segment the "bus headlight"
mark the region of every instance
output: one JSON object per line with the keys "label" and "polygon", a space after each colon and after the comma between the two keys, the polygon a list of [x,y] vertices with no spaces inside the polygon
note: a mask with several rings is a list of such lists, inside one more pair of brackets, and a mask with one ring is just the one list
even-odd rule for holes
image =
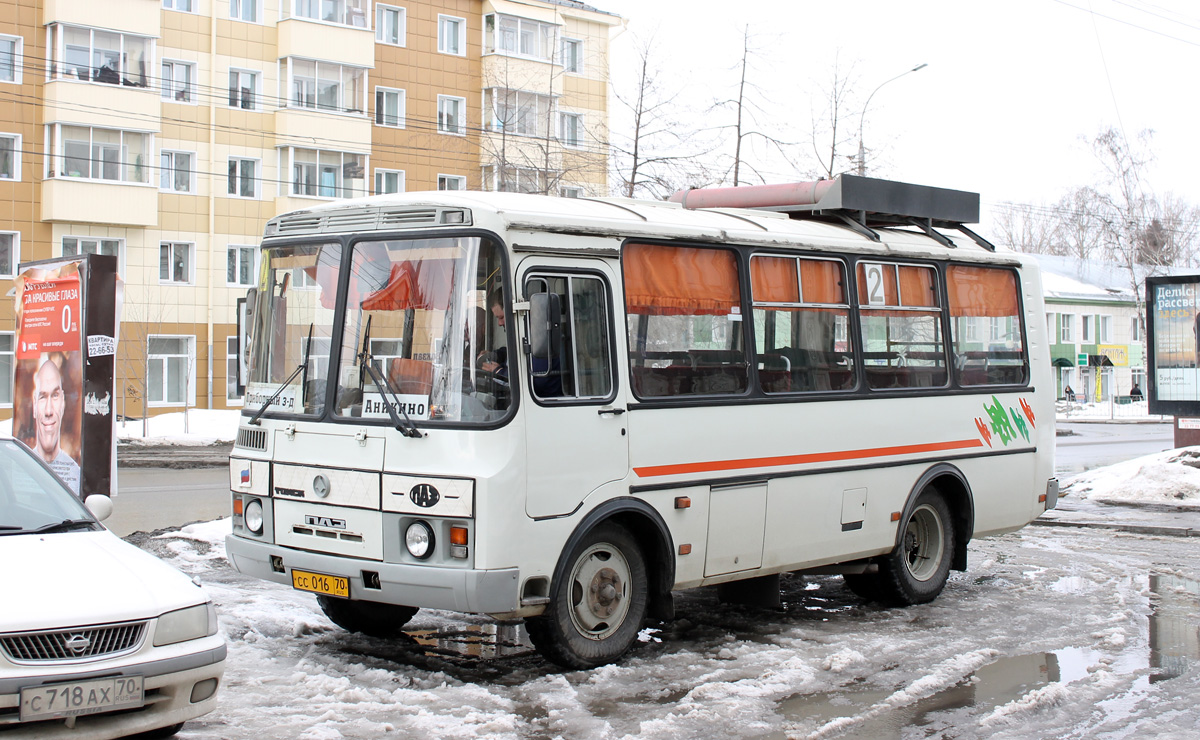
{"label": "bus headlight", "polygon": [[264,520],[263,509],[261,501],[257,499],[253,499],[246,504],[244,508],[244,521],[247,528],[255,535],[261,535],[263,531]]}
{"label": "bus headlight", "polygon": [[410,554],[417,559],[426,559],[432,554],[434,547],[434,534],[430,525],[423,521],[415,521],[408,526],[405,535],[405,543]]}

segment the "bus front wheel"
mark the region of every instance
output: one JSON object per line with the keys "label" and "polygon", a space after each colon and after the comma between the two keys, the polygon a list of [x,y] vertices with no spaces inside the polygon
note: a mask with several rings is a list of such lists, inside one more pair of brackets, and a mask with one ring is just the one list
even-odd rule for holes
{"label": "bus front wheel", "polygon": [[318,595],[317,600],[321,609],[330,620],[345,630],[382,638],[390,637],[398,634],[417,612],[418,608],[364,601],[354,601]]}
{"label": "bus front wheel", "polygon": [[550,601],[543,615],[526,619],[530,640],[547,660],[568,669],[586,669],[615,661],[628,651],[636,640],[647,611],[648,599],[647,570],[642,552],[628,531],[610,522],[595,528],[579,541],[571,551],[563,578],[554,585]]}

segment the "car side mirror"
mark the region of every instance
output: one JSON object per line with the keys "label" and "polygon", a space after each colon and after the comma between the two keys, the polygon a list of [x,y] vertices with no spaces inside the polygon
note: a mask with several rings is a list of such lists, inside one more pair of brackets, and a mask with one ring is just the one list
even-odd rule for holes
{"label": "car side mirror", "polygon": [[99,521],[103,521],[110,517],[113,512],[113,505],[110,497],[106,495],[94,494],[86,497],[84,503],[86,507]]}

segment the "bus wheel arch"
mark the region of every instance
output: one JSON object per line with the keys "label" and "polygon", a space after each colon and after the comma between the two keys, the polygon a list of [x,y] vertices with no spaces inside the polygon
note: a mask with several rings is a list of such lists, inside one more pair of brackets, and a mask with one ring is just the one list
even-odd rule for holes
{"label": "bus wheel arch", "polygon": [[[900,522],[907,522],[917,504],[917,500],[927,488],[932,488],[940,494],[949,508],[955,533],[951,566],[953,570],[965,571],[967,567],[967,547],[972,535],[974,526],[974,509],[973,494],[966,477],[957,467],[948,463],[940,463],[926,470],[911,489]],[[900,546],[903,535],[903,528],[898,528],[895,545]]]}
{"label": "bus wheel arch", "polygon": [[[550,602],[542,615],[525,620],[531,640],[542,655],[560,666],[575,669],[590,668],[619,659],[634,643],[646,616],[669,620],[672,610],[670,589],[674,579],[674,560],[668,557],[672,542],[665,524],[653,509],[638,499],[626,498],[610,500],[585,516],[567,540],[557,562],[550,588]],[[609,612],[622,621],[617,626],[603,623]],[[612,594],[615,588],[623,594],[616,602],[603,595],[604,590]],[[597,598],[587,595],[589,588],[602,592]],[[627,604],[618,603],[621,598],[629,600]]]}

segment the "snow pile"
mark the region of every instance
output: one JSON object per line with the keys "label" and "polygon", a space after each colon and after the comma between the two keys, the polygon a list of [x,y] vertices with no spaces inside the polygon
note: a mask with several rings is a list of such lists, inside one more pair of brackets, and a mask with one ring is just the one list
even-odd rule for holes
{"label": "snow pile", "polygon": [[1149,455],[1080,474],[1071,479],[1062,489],[1062,494],[1103,502],[1132,503],[1162,503],[1200,508],[1200,447],[1188,447]]}
{"label": "snow pile", "polygon": [[221,410],[191,409],[185,413],[179,412],[158,415],[145,419],[126,419],[116,424],[116,435],[120,441],[148,444],[194,445],[206,445],[218,442],[232,442],[236,437],[241,410]]}

